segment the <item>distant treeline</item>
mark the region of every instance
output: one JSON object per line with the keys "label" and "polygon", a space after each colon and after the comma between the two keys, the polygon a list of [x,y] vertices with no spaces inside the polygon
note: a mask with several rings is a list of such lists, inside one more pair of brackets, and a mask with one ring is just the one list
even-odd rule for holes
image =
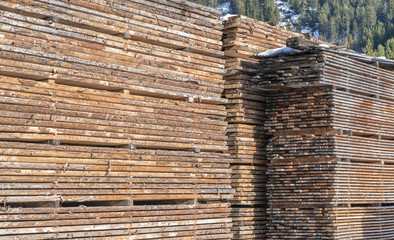
{"label": "distant treeline", "polygon": [[[348,44],[349,47],[359,52],[365,52],[371,55],[380,56],[384,55],[389,58],[394,58],[394,0],[283,0],[282,2],[287,3],[290,7],[292,13],[301,15],[293,30],[300,31],[302,27],[309,27],[314,31],[319,33],[320,39],[332,42],[339,42],[343,44]],[[213,7],[221,6],[230,3],[230,13],[245,15],[263,21],[279,22],[279,10],[274,0],[190,0],[190,1]]]}

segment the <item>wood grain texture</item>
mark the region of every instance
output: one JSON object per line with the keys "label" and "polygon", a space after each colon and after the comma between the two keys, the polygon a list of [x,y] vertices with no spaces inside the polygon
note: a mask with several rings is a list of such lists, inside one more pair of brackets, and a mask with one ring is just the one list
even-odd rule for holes
{"label": "wood grain texture", "polygon": [[224,239],[232,239],[232,228],[230,201],[233,197],[230,162],[227,145],[225,104],[227,100],[223,98],[225,63],[222,47],[222,25],[219,11],[182,0],[110,0],[54,0],[7,0],[0,3],[0,239]]}
{"label": "wood grain texture", "polygon": [[394,199],[392,193],[392,176],[394,115],[393,108],[394,72],[373,61],[339,52],[314,49],[292,54],[285,54],[261,59],[261,71],[253,79],[256,88],[264,88],[267,92],[265,129],[271,136],[266,151],[269,159],[267,188],[269,207],[268,239],[392,239],[392,222],[390,218]]}

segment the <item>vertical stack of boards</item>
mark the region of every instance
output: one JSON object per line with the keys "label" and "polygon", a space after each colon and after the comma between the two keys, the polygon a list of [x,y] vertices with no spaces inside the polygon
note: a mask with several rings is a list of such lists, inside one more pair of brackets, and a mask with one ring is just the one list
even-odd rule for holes
{"label": "vertical stack of boards", "polygon": [[0,2],[0,156],[1,161],[0,190],[1,216],[0,239],[81,239],[85,238],[138,239],[231,239],[231,209],[228,201],[233,197],[230,162],[227,148],[225,99],[223,97],[225,63],[222,50],[222,25],[219,11],[181,0],[93,0],[89,1],[69,0],[6,0]]}
{"label": "vertical stack of boards", "polygon": [[261,58],[261,71],[253,80],[256,88],[264,88],[268,94],[266,108],[267,118],[265,126],[271,137],[267,149],[267,155],[270,160],[268,171],[269,229],[267,235],[269,239],[394,239],[393,227],[394,183],[394,61],[379,60],[343,51],[324,49],[312,49],[299,52]]}
{"label": "vertical stack of boards", "polygon": [[264,129],[265,115],[265,92],[252,89],[252,79],[260,67],[258,61],[254,56],[261,52],[277,48],[285,47],[287,38],[301,35],[243,16],[234,16],[224,22],[223,46],[226,59],[225,90],[225,96],[229,101],[227,105],[228,136],[229,150],[232,162],[231,167],[233,172],[232,179],[232,186],[236,192],[232,204],[233,231],[234,239],[265,239],[267,218],[266,211],[267,199],[266,201],[267,163],[265,148],[268,142],[267,133]]}

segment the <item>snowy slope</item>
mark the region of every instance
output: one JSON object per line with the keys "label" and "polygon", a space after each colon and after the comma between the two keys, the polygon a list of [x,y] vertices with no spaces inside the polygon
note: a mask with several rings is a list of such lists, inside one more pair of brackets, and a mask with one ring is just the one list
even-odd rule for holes
{"label": "snowy slope", "polygon": [[[292,9],[287,0],[275,0],[275,5],[276,3],[278,7],[280,12],[280,22],[278,25],[283,28],[294,31],[299,31],[298,27],[300,18],[303,15],[299,14],[296,14],[294,10]],[[311,33],[313,38],[319,38],[319,32],[317,29],[317,24],[313,29],[307,26],[301,26],[300,32],[303,33]],[[314,9],[308,9],[312,11]]]}

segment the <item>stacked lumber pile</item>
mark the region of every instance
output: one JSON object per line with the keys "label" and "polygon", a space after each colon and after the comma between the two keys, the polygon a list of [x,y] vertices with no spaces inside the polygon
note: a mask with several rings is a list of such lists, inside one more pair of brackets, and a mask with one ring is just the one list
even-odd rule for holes
{"label": "stacked lumber pile", "polygon": [[265,145],[267,141],[264,138],[265,133],[263,128],[265,117],[265,109],[264,105],[265,97],[261,91],[252,88],[252,79],[258,71],[260,67],[257,59],[252,56],[266,50],[285,46],[287,37],[296,35],[296,34],[262,22],[243,16],[235,16],[224,22],[224,32],[223,41],[226,60],[225,89],[225,95],[229,102],[227,106],[228,115],[227,119],[229,123],[228,127],[228,131],[230,152],[233,159],[233,163],[242,164],[251,164],[264,165],[267,160],[261,157],[264,153]]}
{"label": "stacked lumber pile", "polygon": [[274,26],[267,22],[263,22],[244,16],[237,16],[235,17],[230,17],[229,20],[224,22],[224,36],[223,43],[225,47],[225,55],[236,58],[241,58],[237,60],[249,60],[255,62],[257,60],[253,56],[265,51],[286,46],[287,39],[293,37],[301,37],[302,35]]}
{"label": "stacked lumber pile", "polygon": [[271,135],[270,142],[267,146],[267,155],[270,161],[268,168],[269,218],[268,239],[390,239],[394,237],[392,218],[392,208],[394,201],[393,177],[394,135],[394,98],[392,94],[394,90],[394,72],[385,67],[394,67],[394,62],[377,60],[341,51],[326,49],[313,49],[295,53],[266,57],[261,59],[261,71],[254,79],[257,88],[263,88],[269,92],[266,104],[267,121],[264,129]]}
{"label": "stacked lumber pile", "polygon": [[[235,239],[247,239],[264,238],[264,227],[266,223],[265,212],[266,202],[266,169],[267,162],[265,149],[268,142],[267,135],[264,125],[266,117],[265,106],[265,92],[252,88],[253,84],[252,80],[260,68],[258,61],[254,55],[267,50],[284,47],[288,38],[301,35],[279,28],[268,23],[262,22],[243,16],[235,16],[224,22],[224,30],[223,43],[226,60],[225,89],[225,95],[229,102],[227,106],[228,118],[227,116],[228,126],[229,150],[232,158],[233,180],[233,187],[236,192],[235,198],[232,202],[233,206],[234,233]],[[248,219],[240,218],[241,213]]]}
{"label": "stacked lumber pile", "polygon": [[75,0],[8,0],[0,2],[0,155],[1,162],[0,201],[2,205],[0,239],[79,238],[131,237],[135,239],[174,239],[187,238],[210,239],[231,239],[230,207],[227,202],[234,196],[231,186],[231,172],[226,133],[226,100],[222,98],[224,66],[222,47],[222,25],[219,11],[180,0],[81,1]]}

